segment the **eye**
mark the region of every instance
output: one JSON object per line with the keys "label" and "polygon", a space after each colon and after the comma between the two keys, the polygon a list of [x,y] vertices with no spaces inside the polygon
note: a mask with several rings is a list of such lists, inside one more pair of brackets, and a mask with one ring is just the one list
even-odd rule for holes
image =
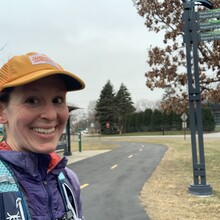
{"label": "eye", "polygon": [[39,103],[41,101],[36,97],[30,97],[26,99],[25,103],[29,105],[34,105]]}
{"label": "eye", "polygon": [[53,103],[56,104],[61,104],[65,103],[65,98],[61,97],[56,97],[53,99]]}

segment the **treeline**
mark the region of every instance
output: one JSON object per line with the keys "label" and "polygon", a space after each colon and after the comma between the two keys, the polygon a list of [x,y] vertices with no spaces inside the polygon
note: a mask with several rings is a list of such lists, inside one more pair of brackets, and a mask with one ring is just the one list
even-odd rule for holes
{"label": "treeline", "polygon": [[[162,131],[177,130],[181,130],[182,128],[182,122],[181,115],[176,113],[172,112],[168,114],[157,109],[153,110],[151,109],[147,109],[143,112],[135,112],[129,115],[127,119],[126,128],[126,132],[133,132],[154,131]],[[215,124],[214,117],[210,108],[206,107],[202,107],[203,125],[203,130],[206,131],[213,131],[215,128]],[[188,115],[187,122],[187,127],[189,127],[189,117]]]}
{"label": "treeline", "polygon": [[167,114],[157,109],[153,110],[151,109],[147,109],[143,112],[136,112],[130,115],[129,115],[126,126],[126,131],[129,132],[134,132],[153,131],[174,130],[180,130],[182,126],[182,124],[181,115],[174,113]]}
{"label": "treeline", "polygon": [[[118,91],[115,93],[114,88],[109,79],[101,91],[99,99],[96,103],[95,110],[95,119],[99,127],[99,131],[103,134],[112,134],[134,132],[155,131],[182,130],[182,122],[181,115],[174,112],[168,113],[159,109],[151,110],[153,109],[147,109],[141,112],[137,112],[133,104],[132,100],[131,95],[126,86],[122,83]],[[215,124],[214,117],[210,108],[204,105],[202,109],[203,123],[203,131],[213,131],[215,128]],[[187,123],[187,127],[189,127],[189,113],[188,116]]]}

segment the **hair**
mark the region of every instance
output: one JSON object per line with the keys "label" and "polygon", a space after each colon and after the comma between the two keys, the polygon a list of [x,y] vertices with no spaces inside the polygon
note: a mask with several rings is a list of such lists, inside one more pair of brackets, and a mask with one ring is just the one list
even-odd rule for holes
{"label": "hair", "polygon": [[[0,93],[0,103],[2,103],[4,107],[7,106],[8,103],[10,98],[10,95],[13,89],[13,87],[10,87],[5,89],[1,92]],[[0,140],[1,143],[3,141],[6,140],[7,135],[5,126],[3,124],[3,136],[2,140]]]}
{"label": "hair", "polygon": [[0,93],[0,102],[4,104],[7,104],[9,101],[10,95],[13,89],[14,88],[10,87],[5,89],[1,92]]}

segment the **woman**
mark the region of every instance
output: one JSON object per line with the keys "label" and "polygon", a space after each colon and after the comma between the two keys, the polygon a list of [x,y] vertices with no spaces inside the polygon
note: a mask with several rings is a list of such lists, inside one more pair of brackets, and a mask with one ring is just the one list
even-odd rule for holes
{"label": "woman", "polygon": [[[28,219],[40,220],[69,219],[84,219],[82,212],[80,196],[80,188],[78,180],[75,174],[66,167],[67,162],[67,158],[61,158],[54,152],[67,121],[68,117],[68,108],[66,102],[66,93],[69,91],[79,90],[85,87],[84,82],[76,76],[66,71],[58,64],[45,55],[34,53],[13,57],[0,69],[0,123],[3,124],[6,132],[5,140],[0,143],[0,158],[11,170],[25,198],[28,209]],[[69,186],[73,198],[66,198],[67,191],[62,189],[58,180],[61,172],[68,182]],[[12,213],[6,210],[7,219],[16,214],[18,219],[23,219],[19,216],[24,216],[24,210],[18,209],[17,213]],[[68,201],[68,206],[66,200],[73,200],[71,208]],[[7,196],[3,193],[0,198],[4,198]],[[0,199],[1,203],[5,199]],[[5,207],[3,203],[0,205]]]}

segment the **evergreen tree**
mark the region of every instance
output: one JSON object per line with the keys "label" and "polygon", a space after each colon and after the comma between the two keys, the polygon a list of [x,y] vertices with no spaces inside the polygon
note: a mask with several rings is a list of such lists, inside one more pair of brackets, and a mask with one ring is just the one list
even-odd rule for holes
{"label": "evergreen tree", "polygon": [[[115,95],[113,87],[109,79],[106,84],[104,86],[100,94],[100,96],[96,104],[96,118],[98,121],[100,125],[101,133],[108,134],[116,133],[115,132],[115,121],[116,123],[115,116],[115,110],[114,103]],[[109,127],[105,126],[109,123]]]}
{"label": "evergreen tree", "polygon": [[132,99],[130,94],[126,86],[122,83],[115,97],[115,111],[117,123],[118,130],[121,134],[121,132],[125,132],[126,128],[126,122],[128,118],[129,114],[130,114],[135,111],[135,107],[133,105]]}
{"label": "evergreen tree", "polygon": [[127,125],[126,128],[127,132],[135,132],[136,130],[136,118],[137,112],[133,112],[135,113],[130,114],[128,117],[126,125]]}
{"label": "evergreen tree", "polygon": [[151,126],[151,118],[153,113],[152,109],[146,109],[144,112],[143,118],[144,128],[145,131],[150,131],[152,129]]}
{"label": "evergreen tree", "polygon": [[163,113],[159,110],[157,109],[156,108],[153,112],[151,120],[151,125],[154,131],[156,131],[163,130],[163,124],[164,118]]}
{"label": "evergreen tree", "polygon": [[167,115],[168,119],[169,129],[181,130],[182,126],[182,123],[181,114],[178,114],[174,112],[171,112]]}
{"label": "evergreen tree", "polygon": [[215,122],[214,117],[210,108],[208,107],[203,107],[202,110],[203,126],[203,130],[206,131],[213,131],[215,128]]}
{"label": "evergreen tree", "polygon": [[167,114],[164,110],[162,113],[162,121],[161,128],[164,132],[165,131],[170,129],[169,120],[169,114]]}
{"label": "evergreen tree", "polygon": [[142,112],[137,112],[136,117],[136,131],[143,131],[143,127],[144,123],[143,118],[144,112],[140,111]]}

